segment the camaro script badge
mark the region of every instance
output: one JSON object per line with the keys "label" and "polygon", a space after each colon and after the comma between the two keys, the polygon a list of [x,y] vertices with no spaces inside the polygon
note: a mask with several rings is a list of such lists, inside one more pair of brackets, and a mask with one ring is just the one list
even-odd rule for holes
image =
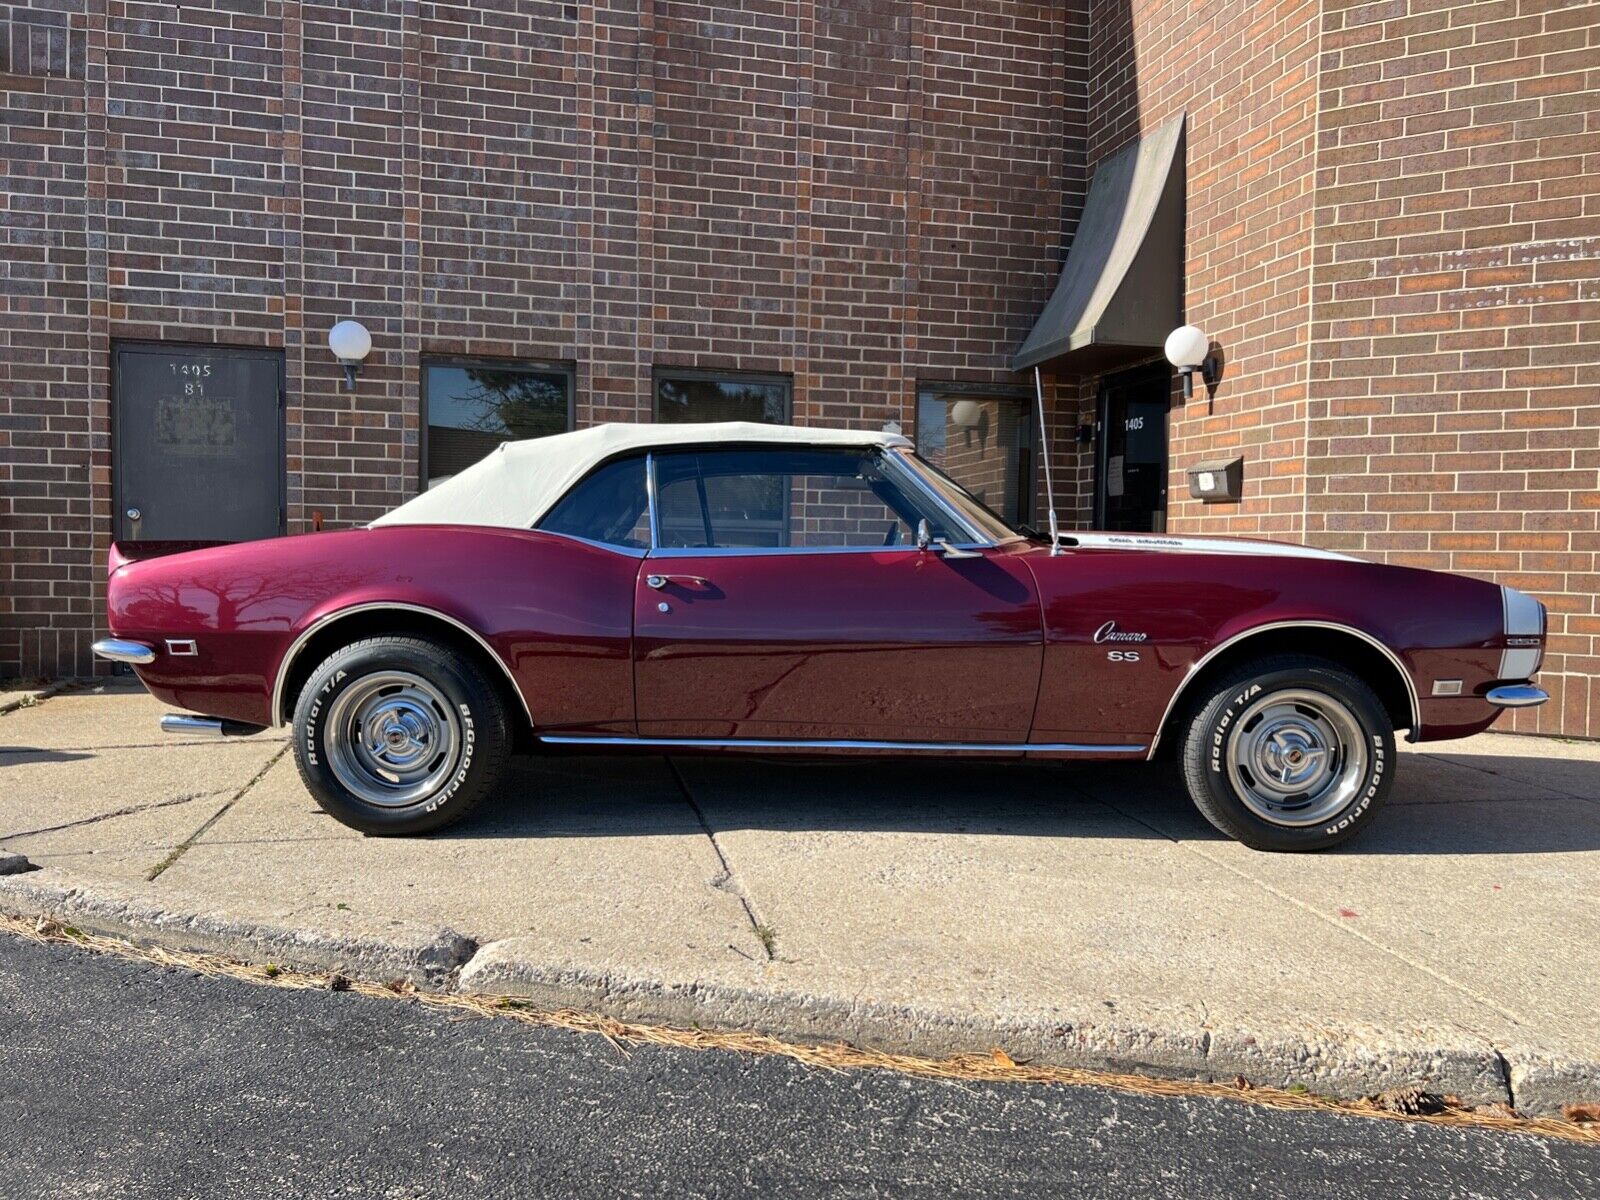
{"label": "camaro script badge", "polygon": [[1095,644],[1116,643],[1141,643],[1148,640],[1148,634],[1141,632],[1126,632],[1118,630],[1115,621],[1107,621],[1095,631],[1092,639]]}

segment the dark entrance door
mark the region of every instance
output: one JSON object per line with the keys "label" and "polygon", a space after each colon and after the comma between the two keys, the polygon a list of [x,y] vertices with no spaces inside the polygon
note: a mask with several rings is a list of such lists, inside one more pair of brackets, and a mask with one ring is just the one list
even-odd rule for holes
{"label": "dark entrance door", "polygon": [[1108,530],[1158,532],[1166,529],[1166,501],[1168,470],[1168,415],[1171,387],[1171,372],[1164,364],[1140,368],[1104,378],[1100,394],[1100,446],[1097,465],[1096,526]]}
{"label": "dark entrance door", "polygon": [[281,402],[282,356],[279,351],[123,345],[115,351],[113,484],[119,540],[236,542],[274,536],[282,532],[284,452]]}

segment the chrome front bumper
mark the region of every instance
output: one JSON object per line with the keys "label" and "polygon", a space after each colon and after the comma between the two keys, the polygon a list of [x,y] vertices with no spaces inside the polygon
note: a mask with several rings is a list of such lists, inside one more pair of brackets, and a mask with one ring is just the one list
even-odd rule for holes
{"label": "chrome front bumper", "polygon": [[1490,704],[1503,708],[1518,708],[1535,707],[1546,703],[1550,697],[1546,691],[1530,684],[1499,685],[1488,691],[1485,698]]}
{"label": "chrome front bumper", "polygon": [[92,644],[91,651],[97,657],[109,661],[136,664],[148,664],[155,660],[156,650],[145,643],[115,639],[102,639]]}

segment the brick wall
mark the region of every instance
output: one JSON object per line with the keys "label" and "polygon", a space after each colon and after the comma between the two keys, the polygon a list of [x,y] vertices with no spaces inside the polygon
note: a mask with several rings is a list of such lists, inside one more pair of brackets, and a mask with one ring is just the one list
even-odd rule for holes
{"label": "brick wall", "polygon": [[1600,730],[1600,571],[1600,199],[1600,5],[1520,2],[1443,4],[1399,1],[1382,4],[1327,4],[1323,20],[1309,423],[1308,534],[1314,542],[1371,557],[1493,578],[1536,593],[1551,609],[1551,653],[1541,677],[1553,703],[1516,716],[1516,729],[1593,735]]}
{"label": "brick wall", "polygon": [[[726,6],[663,0],[309,3],[257,0],[186,4],[59,0],[38,10],[0,5],[5,170],[0,337],[0,676],[84,673],[103,600],[100,578],[111,529],[111,346],[123,338],[280,347],[286,356],[288,526],[298,532],[319,512],[330,527],[365,521],[413,493],[419,479],[420,359],[442,354],[571,362],[577,371],[578,421],[649,419],[652,365],[791,373],[797,421],[913,426],[917,382],[1009,383],[1008,359],[1046,298],[1082,193],[1083,32],[1058,4],[752,0]],[[354,315],[371,329],[375,348],[353,392],[324,346],[329,326]]]}
{"label": "brick wall", "polygon": [[[1224,349],[1226,379],[1212,399],[1199,387],[1195,399],[1183,406],[1176,388],[1170,427],[1169,530],[1299,538],[1303,532],[1306,392],[1319,3],[1309,0],[1262,3],[1228,0],[1196,8],[1176,0],[1096,0],[1090,8],[1086,140],[1090,167],[1180,111],[1186,111],[1187,215],[1185,257],[1185,315]],[[1238,455],[1246,457],[1246,500],[1240,505],[1206,507],[1187,497],[1186,470],[1198,460]],[[1084,445],[1070,471],[1073,523],[1092,523],[1093,451]],[[1097,379],[1063,379],[1060,386],[1073,391],[1083,420],[1094,419]]]}

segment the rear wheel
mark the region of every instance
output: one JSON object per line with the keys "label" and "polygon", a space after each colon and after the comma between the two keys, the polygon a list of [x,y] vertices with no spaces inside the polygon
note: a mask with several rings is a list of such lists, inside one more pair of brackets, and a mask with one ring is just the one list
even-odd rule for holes
{"label": "rear wheel", "polygon": [[414,834],[440,829],[463,818],[492,791],[504,768],[510,743],[507,715],[498,692],[470,659],[420,638],[389,636],[364,639],[334,653],[313,672],[297,701],[293,723],[296,758],[302,779],[323,809],[346,825],[374,835]]}
{"label": "rear wheel", "polygon": [[1333,663],[1311,657],[1281,656],[1249,664],[1219,680],[1191,713],[1180,756],[1189,793],[1203,815],[1218,829],[1256,849],[1281,851],[1318,850],[1346,841],[1369,823],[1389,791],[1395,760],[1393,726],[1379,699],[1361,679]]}

